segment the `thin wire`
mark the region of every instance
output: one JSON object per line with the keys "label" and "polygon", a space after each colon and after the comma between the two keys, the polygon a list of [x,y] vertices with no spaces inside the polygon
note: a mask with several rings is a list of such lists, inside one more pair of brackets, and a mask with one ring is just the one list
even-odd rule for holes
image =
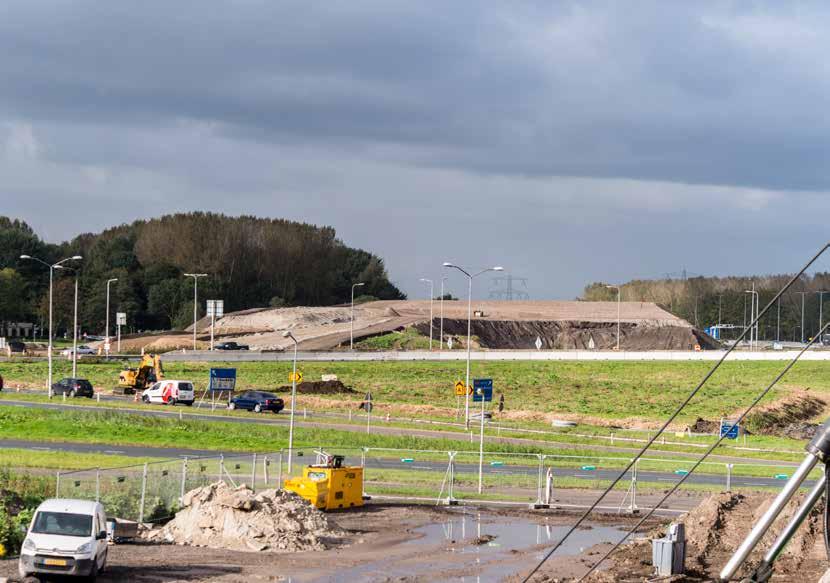
{"label": "thin wire", "polygon": [[[602,557],[579,579],[577,583],[581,582],[587,577],[637,530],[683,483],[718,446],[728,437],[725,433],[714,443],[692,467],[651,509],[629,532]],[[830,321],[823,326],[818,335],[808,342],[805,346],[747,408],[735,422],[735,426],[740,424],[750,412],[786,374],[797,363],[801,357],[830,326]]]}
{"label": "thin wire", "polygon": [[622,471],[580,517],[576,522],[543,558],[537,564],[521,582],[527,583],[530,579],[553,554],[579,527],[590,515],[600,503],[616,486],[657,439],[677,417],[708,381],[754,326],[770,310],[772,306],[809,268],[830,246],[828,242],[806,263],[772,299],[735,341],[733,345],[729,348],[661,427],[648,441]]}

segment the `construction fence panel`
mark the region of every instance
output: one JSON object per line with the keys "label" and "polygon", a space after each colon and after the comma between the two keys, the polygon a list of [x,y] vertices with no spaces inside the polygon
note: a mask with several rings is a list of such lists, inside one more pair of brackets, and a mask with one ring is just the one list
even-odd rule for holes
{"label": "construction fence panel", "polygon": [[447,452],[374,448],[368,448],[363,452],[364,466],[364,494],[374,497],[383,497],[439,500],[448,496],[450,479],[449,464],[450,457]]}
{"label": "construction fence panel", "polygon": [[535,455],[505,454],[494,452],[484,452],[483,457],[477,452],[457,452],[454,457],[454,497],[459,500],[479,500],[506,503],[530,504],[537,499],[538,491],[539,458]]}

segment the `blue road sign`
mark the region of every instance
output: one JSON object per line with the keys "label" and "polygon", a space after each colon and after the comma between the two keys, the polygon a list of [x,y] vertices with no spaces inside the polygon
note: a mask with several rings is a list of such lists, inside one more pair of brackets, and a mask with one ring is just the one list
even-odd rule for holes
{"label": "blue road sign", "polygon": [[479,402],[483,401],[488,402],[492,401],[493,387],[493,383],[492,379],[474,379],[473,384],[473,402]]}
{"label": "blue road sign", "polygon": [[740,426],[738,424],[727,421],[721,421],[720,430],[720,437],[724,437],[724,436],[728,439],[738,439],[740,430]]}
{"label": "blue road sign", "polygon": [[211,368],[210,371],[209,391],[234,391],[236,378],[236,369],[228,368]]}

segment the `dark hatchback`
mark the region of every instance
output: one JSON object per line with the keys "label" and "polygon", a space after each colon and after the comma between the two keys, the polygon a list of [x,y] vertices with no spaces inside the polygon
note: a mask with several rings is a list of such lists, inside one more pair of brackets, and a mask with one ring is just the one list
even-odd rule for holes
{"label": "dark hatchback", "polygon": [[65,378],[52,385],[53,394],[59,395],[61,394],[65,394],[70,397],[82,396],[90,398],[94,397],[94,392],[93,387],[89,381],[85,379]]}
{"label": "dark hatchback", "polygon": [[218,343],[214,346],[218,350],[225,350],[229,351],[236,350],[250,350],[248,345],[241,344],[231,341]]}
{"label": "dark hatchback", "polygon": [[232,398],[228,405],[230,410],[239,409],[250,410],[255,412],[270,411],[277,413],[284,409],[284,403],[283,399],[271,393],[262,391],[246,391]]}

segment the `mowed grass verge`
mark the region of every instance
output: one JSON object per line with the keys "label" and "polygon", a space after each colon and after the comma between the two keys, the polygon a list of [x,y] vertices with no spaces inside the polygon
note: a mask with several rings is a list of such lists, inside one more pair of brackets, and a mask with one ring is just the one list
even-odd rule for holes
{"label": "mowed grass verge", "polygon": [[[533,362],[472,362],[473,377],[493,378],[496,394],[505,394],[506,411],[551,412],[613,420],[637,418],[652,421],[666,418],[713,365],[709,362],[613,362],[537,361]],[[464,376],[464,362],[300,362],[306,380],[319,380],[322,374],[335,374],[359,393],[351,395],[336,395],[322,398],[359,401],[365,392],[371,391],[378,405],[429,405],[450,409],[457,406],[452,384]],[[725,363],[683,413],[679,420],[689,422],[699,417],[715,420],[745,406],[786,364],[773,361],[737,361]],[[257,388],[273,390],[286,385],[291,362],[246,362],[230,363],[218,361],[214,363],[172,362],[164,364],[167,378],[192,380],[199,389],[206,385],[210,367],[225,366],[238,368],[238,389]],[[830,396],[830,375],[824,374],[830,364],[806,360],[798,364],[770,394],[765,403],[777,398],[792,388],[810,389],[816,393]],[[0,372],[11,387],[16,383],[35,384],[44,382],[47,364],[43,361],[12,360],[0,363]],[[78,374],[91,380],[96,387],[110,388],[115,386],[122,363],[85,363],[81,361]],[[67,360],[55,360],[55,378],[70,374],[71,365]]]}

